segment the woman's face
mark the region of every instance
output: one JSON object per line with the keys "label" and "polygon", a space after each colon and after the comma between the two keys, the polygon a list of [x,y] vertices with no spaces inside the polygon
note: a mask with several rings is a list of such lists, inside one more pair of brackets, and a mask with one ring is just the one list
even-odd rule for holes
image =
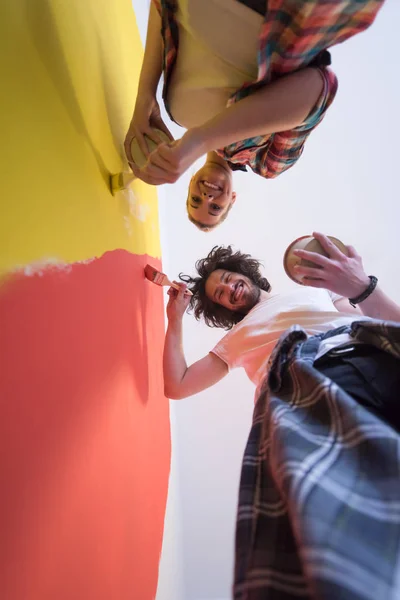
{"label": "woman's face", "polygon": [[187,210],[192,220],[202,225],[212,227],[218,224],[221,218],[235,201],[236,197],[236,193],[232,191],[232,172],[217,163],[208,162],[192,177],[189,187],[189,192],[187,202]]}

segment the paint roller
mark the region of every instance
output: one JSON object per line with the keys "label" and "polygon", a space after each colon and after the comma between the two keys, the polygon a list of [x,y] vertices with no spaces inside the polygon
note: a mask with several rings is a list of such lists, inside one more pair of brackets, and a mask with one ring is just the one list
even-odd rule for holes
{"label": "paint roller", "polygon": [[[136,178],[134,174],[130,172],[121,172],[110,176],[110,188],[113,195],[118,192],[129,187],[129,186]],[[138,168],[142,168],[148,160],[140,148],[135,136],[131,143],[131,154],[133,161]],[[163,142],[169,143],[171,140],[165,132],[157,128],[153,128]],[[144,135],[150,152],[152,152],[158,145],[144,133]]]}

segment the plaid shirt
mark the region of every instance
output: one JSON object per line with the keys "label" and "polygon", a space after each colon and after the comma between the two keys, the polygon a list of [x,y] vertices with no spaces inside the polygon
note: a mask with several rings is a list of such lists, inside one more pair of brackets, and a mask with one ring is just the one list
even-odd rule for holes
{"label": "plaid shirt", "polygon": [[[265,0],[265,18],[259,39],[258,62],[258,76],[256,81],[246,83],[228,100],[228,106],[259,90],[263,86],[280,77],[311,65],[326,64],[326,48],[341,42],[366,29],[373,21],[384,0],[286,0]],[[302,154],[305,143],[312,130],[322,121],[337,92],[338,82],[333,72],[325,67],[319,66],[324,80],[324,86],[321,96],[302,125],[291,130],[239,141],[217,151],[220,156],[225,159],[233,170],[247,170],[246,165],[256,173],[266,178],[275,178],[295,164]],[[176,61],[179,44],[178,26],[174,16],[178,0],[153,0],[161,16],[164,45],[164,80],[163,99],[169,116],[173,120],[168,107],[168,91],[172,72]],[[240,0],[244,4],[254,8],[254,0]]]}
{"label": "plaid shirt", "polygon": [[[234,600],[291,600],[295,598],[334,600],[394,600],[400,597],[400,435],[377,415],[357,402],[312,366],[322,338],[350,329],[344,328],[309,338],[299,326],[293,326],[281,339],[271,356],[269,374],[255,407],[252,427],[243,460],[237,519]],[[351,333],[356,340],[378,347],[400,359],[400,324],[374,321],[352,323]]]}

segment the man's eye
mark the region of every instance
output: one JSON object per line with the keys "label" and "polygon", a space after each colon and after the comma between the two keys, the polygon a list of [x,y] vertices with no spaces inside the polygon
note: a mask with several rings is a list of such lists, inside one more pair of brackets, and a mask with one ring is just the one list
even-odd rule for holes
{"label": "man's eye", "polygon": [[220,211],[221,209],[221,207],[215,204],[211,205],[212,210],[216,211]]}
{"label": "man's eye", "polygon": [[194,203],[199,203],[200,201],[201,200],[197,197],[193,197],[193,195],[191,199]]}

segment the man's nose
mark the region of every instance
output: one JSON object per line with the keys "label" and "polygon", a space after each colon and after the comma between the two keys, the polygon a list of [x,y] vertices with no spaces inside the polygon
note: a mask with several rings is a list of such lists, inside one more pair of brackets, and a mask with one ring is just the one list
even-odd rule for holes
{"label": "man's nose", "polygon": [[227,292],[229,294],[233,292],[234,290],[234,281],[225,284],[226,293]]}
{"label": "man's nose", "polygon": [[214,196],[214,194],[208,191],[203,191],[202,193],[203,197],[208,198],[213,198]]}

